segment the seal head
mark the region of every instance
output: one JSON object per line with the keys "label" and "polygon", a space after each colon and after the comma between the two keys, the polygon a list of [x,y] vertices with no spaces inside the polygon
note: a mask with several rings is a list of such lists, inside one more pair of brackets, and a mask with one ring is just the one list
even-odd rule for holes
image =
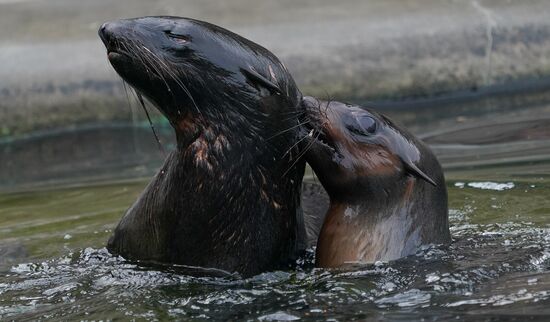
{"label": "seal head", "polygon": [[[288,107],[295,107],[299,102],[301,95],[289,73],[280,61],[268,50],[240,36],[218,26],[205,22],[187,18],[175,17],[144,17],[104,23],[99,30],[99,34],[107,49],[109,61],[120,76],[138,91],[149,99],[171,122],[179,119],[188,111],[205,114],[228,113],[258,113],[253,105],[248,112],[245,106],[273,96],[287,101]],[[229,100],[235,110],[231,111],[209,108],[212,104],[217,105],[222,100]],[[261,110],[268,113],[280,109],[267,102],[262,102]]]}
{"label": "seal head", "polygon": [[305,97],[303,103],[307,111],[307,124],[305,128],[310,138],[306,158],[329,195],[331,203],[319,236],[317,248],[317,265],[323,267],[338,267],[348,263],[395,259],[414,253],[421,244],[449,243],[447,196],[442,169],[432,152],[420,141],[386,117],[364,107],[337,102],[320,101],[311,97]]}

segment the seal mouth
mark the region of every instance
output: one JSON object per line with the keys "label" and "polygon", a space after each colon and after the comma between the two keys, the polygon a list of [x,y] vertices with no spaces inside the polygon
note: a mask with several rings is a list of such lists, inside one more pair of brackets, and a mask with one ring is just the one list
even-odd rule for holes
{"label": "seal mouth", "polygon": [[114,51],[109,52],[108,50],[107,55],[109,60],[112,60],[120,58],[124,55],[115,51]]}
{"label": "seal mouth", "polygon": [[329,150],[334,153],[337,151],[335,144],[331,137],[327,134],[325,129],[310,120],[305,122],[304,126],[304,130],[308,132],[307,136],[309,137],[310,144],[316,144],[321,146]]}
{"label": "seal mouth", "polygon": [[129,53],[125,51],[118,49],[108,49],[107,52],[107,54],[109,61],[114,61],[122,59],[127,59],[131,57]]}
{"label": "seal mouth", "polygon": [[106,47],[107,53],[108,58],[110,61],[117,60],[124,57],[129,58],[133,55],[121,48],[120,40],[117,40],[115,33],[112,29],[114,27],[109,28],[109,23],[104,23],[100,28],[98,32],[100,38]]}
{"label": "seal mouth", "polygon": [[321,109],[319,103],[313,104],[305,100],[303,106],[304,107],[303,112],[298,116],[299,121],[302,125],[302,134],[307,138],[308,144],[306,145],[317,148],[323,148],[333,153],[337,153],[336,145],[325,125],[329,123],[328,117]]}

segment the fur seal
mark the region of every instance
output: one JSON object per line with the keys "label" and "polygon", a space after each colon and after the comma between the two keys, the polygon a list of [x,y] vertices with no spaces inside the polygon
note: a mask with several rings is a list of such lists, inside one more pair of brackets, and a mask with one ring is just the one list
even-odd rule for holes
{"label": "fur seal", "polygon": [[303,133],[310,133],[306,158],[330,197],[330,204],[319,235],[316,252],[316,266],[328,268],[340,267],[348,263],[384,261],[393,260],[415,253],[422,244],[448,244],[451,240],[448,221],[447,193],[442,169],[435,156],[425,144],[386,117],[371,110],[358,106],[332,101],[320,101],[311,97],[304,97],[303,104],[306,110],[306,124]]}
{"label": "fur seal", "polygon": [[139,93],[147,98],[168,119],[176,134],[177,146],[167,157],[165,163],[133,205],[127,210],[108,242],[108,250],[131,260],[167,263],[214,268],[249,276],[278,268],[290,261],[303,246],[304,229],[300,203],[300,192],[305,162],[296,157],[299,153],[297,112],[302,96],[284,65],[268,50],[240,36],[220,27],[194,19],[175,17],[144,17],[104,23],[98,33],[107,48],[109,61],[119,75]]}

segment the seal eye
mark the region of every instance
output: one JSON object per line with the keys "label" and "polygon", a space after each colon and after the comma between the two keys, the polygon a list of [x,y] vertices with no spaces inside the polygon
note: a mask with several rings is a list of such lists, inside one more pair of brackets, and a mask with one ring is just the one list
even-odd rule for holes
{"label": "seal eye", "polygon": [[169,31],[166,32],[166,33],[169,38],[175,42],[179,44],[185,44],[190,41],[190,37],[183,35],[175,34]]}
{"label": "seal eye", "polygon": [[377,126],[376,122],[372,117],[363,115],[365,116],[359,116],[355,118],[356,122],[352,125],[348,125],[347,128],[352,132],[356,134],[363,135],[371,135],[375,133],[377,128]]}

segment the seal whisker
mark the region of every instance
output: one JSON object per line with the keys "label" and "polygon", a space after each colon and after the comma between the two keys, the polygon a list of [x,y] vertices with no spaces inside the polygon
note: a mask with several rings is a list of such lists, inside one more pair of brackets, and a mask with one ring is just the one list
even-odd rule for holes
{"label": "seal whisker", "polygon": [[296,112],[298,113],[289,116],[289,117],[283,118],[280,120],[284,121],[287,121],[298,118],[302,113],[303,112]]}
{"label": "seal whisker", "polygon": [[299,110],[293,110],[291,111],[279,113],[281,115],[299,115],[303,113],[303,111]]}
{"label": "seal whisker", "polygon": [[149,114],[142,96],[137,90],[136,93],[139,102],[143,108],[151,128],[154,136],[158,145],[159,149],[164,156],[166,156],[166,153],[158,136],[154,127],[154,125],[151,119]]}
{"label": "seal whisker", "polygon": [[[142,63],[146,68],[149,67],[153,69],[153,74],[159,77],[162,81],[166,87],[172,98],[174,105],[177,105],[176,99],[174,94],[165,77],[162,71],[166,71],[165,67],[156,60],[158,60],[157,56],[153,55],[153,57],[148,56],[144,53],[141,55],[136,56]],[[138,42],[134,40],[130,40],[131,44],[135,49],[135,52],[140,53],[139,47],[145,47]],[[149,50],[147,53],[151,53]]]}
{"label": "seal whisker", "polygon": [[[172,93],[172,91],[166,80],[166,79],[161,71],[162,71],[162,67],[161,65],[156,63],[156,60],[144,54],[139,55],[139,54],[135,57],[137,57],[147,69],[152,68],[154,73],[153,74],[159,77],[163,82],[167,88],[168,92]],[[139,49],[141,45],[136,41],[131,41],[131,44],[134,48],[137,53],[142,53]],[[173,93],[172,96],[173,98]]]}
{"label": "seal whisker", "polygon": [[280,131],[273,135],[267,138],[267,140],[269,140],[275,137],[285,133],[296,128],[306,124],[310,122],[308,121],[304,121],[306,122],[299,123],[284,130]]}
{"label": "seal whisker", "polygon": [[295,143],[288,149],[285,152],[282,156],[281,158],[284,158],[287,154],[291,152],[291,150],[299,144],[305,139],[309,136],[309,133],[307,134],[302,138]]}
{"label": "seal whisker", "polygon": [[[157,134],[149,114],[144,102],[143,98],[141,94],[135,90],[133,93],[138,101],[142,106],[150,125],[152,132],[162,154],[166,155],[161,142]],[[128,43],[122,42],[116,39],[115,42],[117,47],[122,49],[129,54],[132,52],[130,48]],[[128,104],[130,111],[132,110],[130,101],[127,88],[126,83],[122,78],[123,86]],[[146,65],[141,56],[135,56],[141,60],[144,65]]]}
{"label": "seal whisker", "polygon": [[[283,176],[285,176],[307,152],[313,145],[319,136],[320,135],[320,131],[311,142],[310,141],[304,150],[303,150],[289,167],[283,174]],[[306,138],[309,137],[309,134],[300,140],[301,141]]]}
{"label": "seal whisker", "polygon": [[162,70],[170,76],[181,88],[187,95],[191,101],[198,113],[202,113],[201,112],[192,95],[183,82],[181,82],[173,72],[169,70],[168,66],[154,53],[145,46],[142,45],[142,48],[156,59],[156,61],[164,67]]}
{"label": "seal whisker", "polygon": [[166,87],[172,98],[175,107],[177,103],[175,95],[168,83],[165,76],[166,75],[175,81],[191,100],[198,113],[202,113],[201,112],[191,94],[187,88],[168,68],[164,62],[156,55],[143,45],[136,41],[133,41],[133,46],[135,46],[137,52],[141,54],[140,47],[146,50],[141,56],[138,56],[144,65],[152,68],[155,73],[162,81]]}
{"label": "seal whisker", "polygon": [[160,63],[159,65],[156,60],[144,54],[145,55],[139,56],[143,63],[148,66],[152,68],[157,76],[161,79],[167,88],[168,92],[172,93],[172,91],[166,80],[166,79],[163,74],[163,67]]}
{"label": "seal whisker", "polygon": [[140,150],[136,133],[136,126],[135,126],[137,122],[136,116],[137,116],[135,112],[134,113],[134,108],[130,99],[130,97],[128,93],[128,86],[126,82],[123,78],[121,78],[129,110],[131,114],[132,124],[133,137],[134,151],[139,154]]}
{"label": "seal whisker", "polygon": [[328,119],[327,112],[332,101],[332,99],[328,93],[328,92],[326,93],[327,97],[326,104],[324,104],[324,108],[321,106],[323,105],[319,99],[315,99],[317,100],[317,109],[319,110],[319,114],[322,116],[325,121]]}
{"label": "seal whisker", "polygon": [[168,83],[165,76],[162,72],[164,70],[161,64],[158,64],[156,60],[148,56],[144,55],[143,54],[143,58],[149,62],[149,66],[154,70],[156,74],[162,81],[166,87],[168,92],[171,95],[174,105],[177,105],[176,97],[175,97],[174,93]]}
{"label": "seal whisker", "polygon": [[285,117],[281,119],[283,120],[289,120],[295,118],[303,113],[300,111],[295,111],[297,112],[287,113],[280,113],[282,114],[280,115]]}
{"label": "seal whisker", "polygon": [[121,82],[122,80],[123,87],[127,101],[129,109],[130,109],[130,111],[132,110],[131,103],[129,97],[128,91],[127,89],[126,82],[121,77]]}

